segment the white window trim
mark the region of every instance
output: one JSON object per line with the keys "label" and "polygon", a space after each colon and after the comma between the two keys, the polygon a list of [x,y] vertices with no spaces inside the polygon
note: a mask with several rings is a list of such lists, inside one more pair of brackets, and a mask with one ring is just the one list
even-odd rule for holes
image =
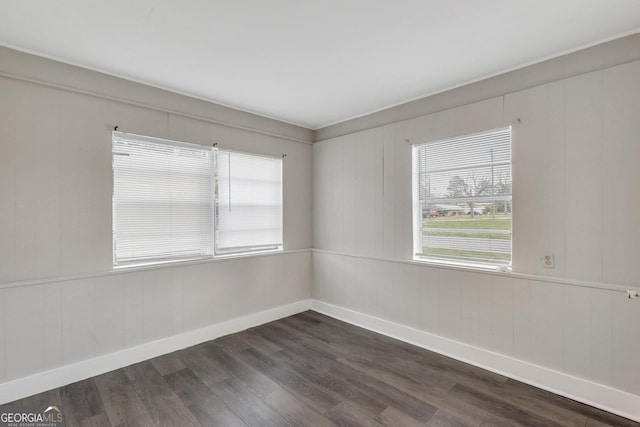
{"label": "white window trim", "polygon": [[[146,264],[157,264],[175,261],[205,259],[213,255],[213,236],[210,242],[207,236],[213,234],[211,195],[201,190],[212,185],[211,149],[202,145],[113,131],[112,136],[113,184],[112,195],[113,267]],[[131,225],[137,224],[148,232],[147,236],[136,236],[138,230]],[[196,168],[197,172],[175,168],[181,164]],[[118,233],[120,233],[120,250],[118,250]],[[150,208],[149,206],[159,206],[161,210]],[[187,216],[173,214],[180,211]],[[187,234],[176,231],[184,229]],[[147,223],[155,226],[148,229]],[[188,150],[181,153],[180,149]]]}
{"label": "white window trim", "polygon": [[243,151],[233,150],[222,148],[214,148],[214,179],[217,179],[217,171],[218,153],[222,152],[241,155],[280,161],[280,197],[279,202],[281,211],[280,218],[281,243],[273,245],[267,245],[251,246],[231,248],[227,250],[219,249],[217,244],[218,234],[217,235],[218,225],[216,222],[219,217],[216,212],[219,214],[218,200],[215,195],[215,184],[212,188],[213,215],[214,227],[214,257],[227,257],[240,256],[246,254],[252,254],[284,252],[284,159],[285,155],[277,156],[251,153]]}
{"label": "white window trim", "polygon": [[[116,242],[115,229],[114,207],[112,199],[112,250],[113,262],[112,269],[115,271],[119,270],[161,267],[176,264],[183,264],[188,265],[194,263],[212,261],[219,259],[227,259],[242,258],[254,256],[262,256],[272,254],[285,253],[284,246],[284,156],[275,156],[225,149],[214,147],[210,148],[206,146],[179,141],[121,132],[113,130],[111,141],[132,139],[141,142],[147,142],[172,146],[212,151],[212,171],[211,202],[213,229],[213,251],[212,255],[155,259],[148,259],[116,262],[115,253]],[[281,175],[280,180],[281,190],[280,194],[281,220],[282,243],[278,245],[265,247],[257,247],[253,249],[226,251],[220,252],[216,251],[216,223],[215,206],[216,202],[215,191],[215,163],[218,151],[281,160]],[[111,156],[117,155],[112,145]],[[112,174],[112,195],[114,191],[113,184],[113,171]]]}
{"label": "white window trim", "polygon": [[[419,196],[416,197],[419,184],[418,161],[415,157],[412,151],[412,209],[413,213],[412,217],[413,233],[413,261],[426,264],[432,264],[435,266],[439,266],[488,271],[496,271],[502,273],[511,273],[513,262],[513,217],[512,217],[510,262],[506,263],[498,263],[479,261],[461,258],[432,257],[422,253],[422,240],[416,237],[422,232],[422,210],[420,204]],[[482,131],[440,139],[415,141],[411,141],[412,149],[418,146],[434,143],[453,141],[458,139],[469,138],[503,130],[510,129],[511,155],[510,162],[512,171],[511,176],[512,190],[513,188],[513,152],[514,130],[513,126],[502,126]]]}

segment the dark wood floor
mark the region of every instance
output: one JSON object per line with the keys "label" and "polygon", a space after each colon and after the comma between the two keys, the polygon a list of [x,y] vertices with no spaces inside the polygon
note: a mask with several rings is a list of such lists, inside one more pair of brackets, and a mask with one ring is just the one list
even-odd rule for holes
{"label": "dark wood floor", "polygon": [[54,404],[61,405],[69,426],[425,426],[582,426],[595,427],[618,426],[639,426],[636,423],[504,377],[333,319],[311,311],[212,341],[21,400],[13,403],[30,408]]}

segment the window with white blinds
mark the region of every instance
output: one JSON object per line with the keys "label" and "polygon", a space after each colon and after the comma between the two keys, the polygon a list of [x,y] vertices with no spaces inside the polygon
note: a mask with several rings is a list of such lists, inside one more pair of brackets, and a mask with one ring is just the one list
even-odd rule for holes
{"label": "window with white blinds", "polygon": [[113,132],[113,217],[114,265],[198,258],[213,255],[212,176],[212,152],[210,148],[189,144],[116,132]]}
{"label": "window with white blinds", "polygon": [[228,253],[275,249],[281,249],[283,240],[282,211],[282,159],[218,150],[216,157],[216,253]]}
{"label": "window with white blinds", "polygon": [[416,257],[497,265],[508,265],[511,261],[512,197],[511,149],[511,127],[482,133],[413,146],[414,178],[414,242]]}
{"label": "window with white blinds", "polygon": [[283,236],[282,211],[282,159],[208,148],[197,145],[117,132],[113,132],[113,230],[114,266],[121,266],[201,258],[225,254],[282,249]]}

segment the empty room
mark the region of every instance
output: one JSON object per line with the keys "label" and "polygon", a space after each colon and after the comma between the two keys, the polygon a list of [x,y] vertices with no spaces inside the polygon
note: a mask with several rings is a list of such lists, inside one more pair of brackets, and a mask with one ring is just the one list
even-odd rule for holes
{"label": "empty room", "polygon": [[249,426],[557,426],[604,427],[640,425],[640,0],[350,0],[262,1],[180,0],[0,0],[0,427]]}

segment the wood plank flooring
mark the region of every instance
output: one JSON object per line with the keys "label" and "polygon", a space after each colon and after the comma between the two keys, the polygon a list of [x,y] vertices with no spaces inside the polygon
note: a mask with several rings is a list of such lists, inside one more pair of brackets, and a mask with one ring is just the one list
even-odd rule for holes
{"label": "wood plank flooring", "polygon": [[580,426],[584,427],[639,426],[634,422],[475,367],[339,321],[312,311],[303,313],[43,393],[12,403],[25,407],[61,406],[69,426],[260,426],[471,426],[492,427],[515,426]]}

